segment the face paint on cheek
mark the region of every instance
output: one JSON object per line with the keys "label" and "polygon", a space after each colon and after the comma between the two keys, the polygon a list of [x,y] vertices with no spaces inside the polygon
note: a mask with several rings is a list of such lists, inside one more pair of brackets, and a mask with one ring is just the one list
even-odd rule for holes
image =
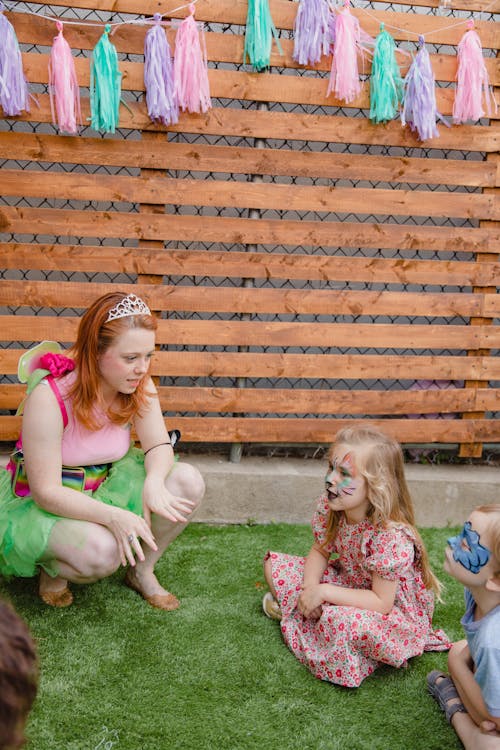
{"label": "face paint on cheek", "polygon": [[338,486],[338,491],[342,493],[342,494],[351,495],[355,492],[357,484],[355,481],[356,475],[356,470],[353,458],[351,453],[347,453],[343,458],[340,466],[341,470],[345,473],[344,477]]}
{"label": "face paint on cheek", "polygon": [[342,463],[349,473],[352,478],[356,478],[356,467],[351,453],[349,451],[342,460]]}
{"label": "face paint on cheek", "polygon": [[473,574],[477,574],[489,561],[491,554],[489,550],[479,542],[480,537],[478,533],[472,529],[471,524],[468,520],[464,525],[460,534],[447,540],[448,544],[452,550],[454,560],[460,564],[467,570],[471,571]]}

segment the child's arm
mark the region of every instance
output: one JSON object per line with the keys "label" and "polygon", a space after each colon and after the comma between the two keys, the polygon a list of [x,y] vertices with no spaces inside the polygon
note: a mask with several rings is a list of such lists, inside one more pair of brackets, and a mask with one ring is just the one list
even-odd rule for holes
{"label": "child's arm", "polygon": [[490,722],[496,726],[496,731],[500,732],[500,717],[491,717],[484,702],[480,687],[474,678],[474,666],[466,639],[453,644],[449,652],[448,659],[448,667],[451,676],[463,703],[467,711],[475,723],[479,725],[485,722]]}
{"label": "child's arm", "polygon": [[299,606],[299,610],[307,617],[307,611],[312,611],[325,602],[330,604],[357,607],[361,609],[376,611],[387,615],[393,607],[397,589],[398,580],[390,581],[373,572],[371,589],[352,589],[327,583],[312,585],[304,589],[298,603],[302,603],[303,609]]}
{"label": "child's arm", "polygon": [[[317,619],[321,616],[321,607],[322,601],[318,601],[314,594],[316,588],[320,586],[320,581],[327,566],[328,560],[328,553],[321,548],[318,544],[314,543],[306,559],[304,567],[304,574],[302,590],[297,603],[297,608],[305,617]],[[314,606],[310,606],[311,597],[317,602]]]}
{"label": "child's arm", "polygon": [[332,604],[357,607],[361,609],[376,611],[382,614],[388,614],[391,610],[394,604],[398,583],[398,579],[394,580],[390,580],[383,578],[376,573],[372,573],[372,585],[371,589],[351,589],[329,584],[323,584],[323,600]]}

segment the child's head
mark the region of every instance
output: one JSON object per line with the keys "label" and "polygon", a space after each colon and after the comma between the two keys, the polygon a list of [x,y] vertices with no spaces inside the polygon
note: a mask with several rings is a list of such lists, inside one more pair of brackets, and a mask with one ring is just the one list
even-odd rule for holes
{"label": "child's head", "polygon": [[404,522],[414,526],[414,511],[404,472],[404,462],[400,445],[393,439],[371,426],[357,426],[343,429],[337,433],[335,442],[330,451],[329,457],[330,461],[326,481],[328,490],[333,490],[337,501],[330,506],[334,513],[344,511],[343,502],[347,507],[352,497],[360,497],[363,489],[366,497],[366,516],[378,524],[384,524],[389,521]]}
{"label": "child's head", "polygon": [[460,534],[449,539],[445,554],[444,568],[448,573],[468,587],[472,588],[483,587],[500,594],[500,504],[493,504],[480,506],[471,513]]}
{"label": "child's head", "polygon": [[0,749],[12,750],[23,746],[25,742],[24,733],[24,726],[36,694],[38,677],[37,660],[34,644],[28,628],[24,622],[7,603],[0,601]]}
{"label": "child's head", "polygon": [[395,440],[370,425],[345,428],[338,432],[329,455],[329,464],[326,483],[330,512],[327,534],[327,540],[335,539],[341,518],[344,514],[351,522],[368,518],[376,525],[385,526],[391,523],[402,523],[411,528],[417,541],[418,556],[425,586],[439,594],[442,587],[430,568],[425,547],[415,526],[414,509],[404,472],[404,461],[401,447]]}

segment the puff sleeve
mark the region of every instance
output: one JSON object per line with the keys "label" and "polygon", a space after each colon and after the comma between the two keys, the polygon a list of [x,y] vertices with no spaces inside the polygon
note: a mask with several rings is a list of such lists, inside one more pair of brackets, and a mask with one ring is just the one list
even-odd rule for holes
{"label": "puff sleeve", "polygon": [[363,567],[370,573],[376,573],[381,577],[388,580],[395,580],[401,577],[405,577],[409,574],[413,576],[413,569],[416,555],[415,548],[415,542],[409,530],[403,527],[394,527],[382,530],[363,541],[362,550],[365,555]]}

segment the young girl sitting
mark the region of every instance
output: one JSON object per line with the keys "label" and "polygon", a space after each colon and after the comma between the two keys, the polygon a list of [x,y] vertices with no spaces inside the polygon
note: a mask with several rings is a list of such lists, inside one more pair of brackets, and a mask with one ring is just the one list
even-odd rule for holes
{"label": "young girl sitting", "polygon": [[349,687],[356,687],[382,663],[397,667],[405,666],[408,658],[421,654],[426,650],[447,650],[450,645],[446,633],[432,630],[434,593],[439,594],[440,585],[430,569],[424,545],[415,527],[413,507],[405,479],[401,448],[395,441],[371,427],[354,427],[340,431],[330,452],[325,491],[320,497],[311,523],[315,540],[307,558],[268,551],[264,564],[265,576],[270,589],[263,601],[264,612],[273,619],[280,619],[283,636],[289,648],[318,678]]}

